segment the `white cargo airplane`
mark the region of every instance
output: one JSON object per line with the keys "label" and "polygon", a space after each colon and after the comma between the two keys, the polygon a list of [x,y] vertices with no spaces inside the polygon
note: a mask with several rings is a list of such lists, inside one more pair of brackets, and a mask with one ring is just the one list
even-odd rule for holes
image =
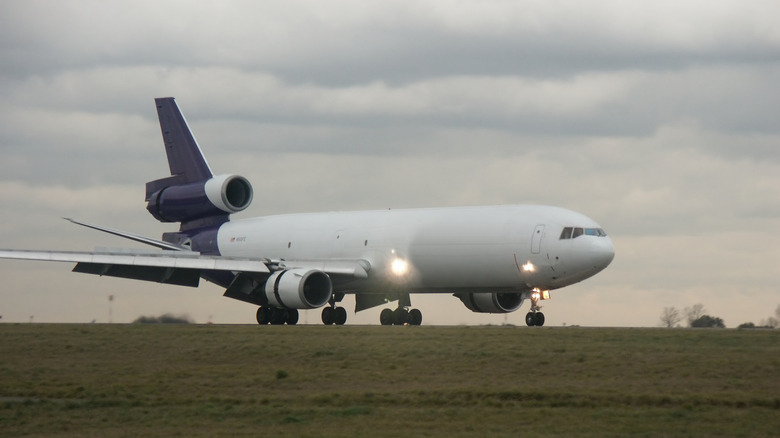
{"label": "white cargo airplane", "polygon": [[297,324],[299,309],[322,308],[323,324],[345,324],[348,312],[337,305],[347,293],[356,295],[355,312],[397,301],[396,309],[385,308],[380,315],[381,325],[422,324],[422,313],[411,308],[410,294],[423,293],[454,294],[473,312],[492,313],[515,312],[527,298],[532,302],[525,322],[531,327],[545,324],[538,302],[549,298],[549,291],[582,281],[605,269],[615,257],[611,240],[597,223],[582,214],[561,208],[535,205],[518,205],[291,214],[230,221],[229,215],[246,209],[253,197],[252,187],[244,177],[233,175],[214,176],[173,98],[157,98],[156,106],[172,176],[146,183],[147,210],[161,222],[180,222],[180,231],[163,234],[161,241],[117,230],[74,221],[75,223],[153,246],[159,250],[142,250],[81,252],[0,250],[0,258],[76,262],[73,271],[196,287],[201,277],[226,288],[224,296],[258,305],[256,317],[259,324]]}

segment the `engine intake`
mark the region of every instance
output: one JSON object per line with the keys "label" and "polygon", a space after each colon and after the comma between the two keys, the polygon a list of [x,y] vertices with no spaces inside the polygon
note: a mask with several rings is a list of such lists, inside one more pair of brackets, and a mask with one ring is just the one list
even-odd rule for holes
{"label": "engine intake", "polygon": [[162,222],[186,222],[213,216],[221,216],[241,211],[248,207],[253,197],[253,190],[247,178],[235,175],[218,175],[206,181],[181,185],[168,186],[157,191],[148,196],[147,210],[157,219]]}
{"label": "engine intake", "polygon": [[522,304],[524,300],[521,294],[515,293],[471,293],[467,294],[459,294],[457,295],[466,307],[474,312],[483,313],[508,313],[517,310]]}
{"label": "engine intake", "polygon": [[265,283],[265,295],[269,305],[291,309],[309,309],[323,306],[329,301],[332,295],[332,283],[330,277],[324,272],[313,269],[299,268],[274,272]]}

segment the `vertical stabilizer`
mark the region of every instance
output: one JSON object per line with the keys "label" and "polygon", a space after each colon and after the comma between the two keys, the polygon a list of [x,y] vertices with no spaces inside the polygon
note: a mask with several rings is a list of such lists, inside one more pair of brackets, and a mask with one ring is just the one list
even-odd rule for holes
{"label": "vertical stabilizer", "polygon": [[155,98],[155,101],[162,134],[170,170],[172,176],[147,183],[146,192],[147,201],[151,195],[165,187],[173,185],[180,185],[209,180],[213,176],[212,172],[173,97]]}
{"label": "vertical stabilizer", "polygon": [[[243,210],[252,202],[253,192],[251,185],[246,178],[236,175],[222,175],[214,176],[189,128],[173,97],[155,99],[161,129],[171,175],[167,177],[146,183],[147,210],[160,222],[181,222],[180,233],[167,233],[163,237],[164,241],[182,246],[186,240],[191,242],[193,250],[204,251],[211,253],[216,250],[211,244],[214,240],[212,235],[221,224],[229,221],[229,215]],[[207,245],[197,243],[200,237],[211,242]]]}

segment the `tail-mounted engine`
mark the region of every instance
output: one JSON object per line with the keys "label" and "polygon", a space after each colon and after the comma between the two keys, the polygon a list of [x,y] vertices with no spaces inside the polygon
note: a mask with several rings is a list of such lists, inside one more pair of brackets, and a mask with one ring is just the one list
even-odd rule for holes
{"label": "tail-mounted engine", "polygon": [[456,294],[467,308],[474,312],[483,313],[507,313],[515,311],[522,305],[524,299],[522,295],[517,293],[470,293],[466,294]]}
{"label": "tail-mounted engine", "polygon": [[248,207],[253,197],[253,190],[247,178],[235,175],[219,175],[204,181],[180,185],[174,185],[162,188],[152,193],[147,196],[147,210],[157,219],[162,222],[187,222],[208,217],[225,215],[241,211]]}

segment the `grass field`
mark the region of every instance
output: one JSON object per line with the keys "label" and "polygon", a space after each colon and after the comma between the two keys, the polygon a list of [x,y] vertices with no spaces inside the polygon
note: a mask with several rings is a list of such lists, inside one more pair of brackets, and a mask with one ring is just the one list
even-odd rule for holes
{"label": "grass field", "polygon": [[498,327],[430,327],[134,325],[68,325],[0,324],[0,436],[441,436],[587,436],[728,436],[767,437],[780,435],[780,330],[609,329]]}

